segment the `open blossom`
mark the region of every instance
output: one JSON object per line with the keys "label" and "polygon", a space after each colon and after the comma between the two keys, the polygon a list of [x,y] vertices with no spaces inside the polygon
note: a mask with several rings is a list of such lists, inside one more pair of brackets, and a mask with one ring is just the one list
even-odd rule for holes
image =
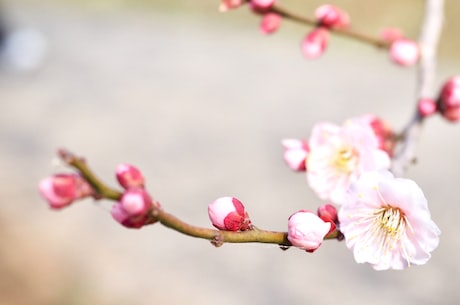
{"label": "open blossom", "polygon": [[307,142],[303,140],[293,139],[285,139],[281,142],[284,149],[284,153],[283,156],[284,160],[288,166],[290,168],[295,171],[306,171],[306,158],[308,154],[308,146]]}
{"label": "open blossom", "polygon": [[330,123],[319,123],[313,128],[309,143],[310,150],[307,159],[307,179],[310,186],[321,199],[329,199],[335,203],[340,203],[340,199],[346,191],[352,182],[356,181],[360,175],[367,171],[378,169],[387,169],[390,165],[390,160],[388,154],[379,149],[379,143],[371,127],[367,124],[358,120],[349,120],[342,126],[335,125]]}
{"label": "open blossom", "polygon": [[431,218],[426,199],[422,191],[414,181],[408,179],[396,178],[388,171],[372,171],[363,174],[356,182],[352,184],[343,202],[339,212],[340,230],[345,236],[347,247],[353,251],[355,259],[358,263],[370,263],[375,270],[398,269],[403,269],[412,265],[419,265],[424,264],[430,259],[432,251],[438,246],[440,231]]}
{"label": "open blossom", "polygon": [[309,252],[313,252],[321,245],[324,238],[331,228],[331,223],[323,221],[322,219],[312,212],[304,210],[300,210],[289,217],[288,222],[288,239],[292,244],[294,246]]}

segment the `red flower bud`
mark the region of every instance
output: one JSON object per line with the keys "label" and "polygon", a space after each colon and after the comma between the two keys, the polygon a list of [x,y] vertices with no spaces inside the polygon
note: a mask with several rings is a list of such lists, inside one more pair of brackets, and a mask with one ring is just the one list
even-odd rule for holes
{"label": "red flower bud", "polygon": [[438,99],[438,106],[439,110],[443,117],[450,121],[455,122],[460,121],[460,76],[456,76],[450,78],[442,87],[440,95]]}
{"label": "red flower bud", "polygon": [[348,14],[344,11],[339,8],[332,5],[322,5],[315,10],[315,15],[320,25],[326,27],[345,28],[350,25],[350,19]]}
{"label": "red flower bud", "polygon": [[39,190],[43,198],[48,201],[51,208],[56,209],[60,209],[69,205],[74,201],[91,195],[93,191],[90,185],[78,174],[56,174],[40,181],[39,186]]}
{"label": "red flower bud", "polygon": [[281,16],[275,13],[266,13],[262,18],[260,26],[260,31],[264,34],[270,34],[276,31],[280,26],[282,20]]}
{"label": "red flower bud", "polygon": [[124,226],[130,228],[139,228],[146,224],[149,219],[149,211],[154,204],[158,208],[160,207],[158,203],[152,201],[151,197],[149,195],[144,189],[139,188],[137,189],[129,189],[124,192],[119,202],[115,204],[112,208],[111,213],[113,218],[118,222]]}
{"label": "red flower bud", "polygon": [[127,164],[121,164],[117,166],[116,171],[116,177],[121,186],[126,189],[131,188],[138,187],[143,188],[145,183],[145,180],[143,174],[135,167],[131,165]]}
{"label": "red flower bud", "polygon": [[251,223],[248,215],[245,209],[243,204],[237,199],[233,197],[223,197],[214,201],[208,205],[208,214],[213,226],[221,230],[234,231],[242,231],[247,230],[251,228]]}
{"label": "red flower bud", "polygon": [[329,31],[324,28],[320,27],[316,28],[307,35],[302,42],[301,46],[302,52],[305,57],[309,59],[314,59],[320,57],[324,52],[327,46],[329,39]]}

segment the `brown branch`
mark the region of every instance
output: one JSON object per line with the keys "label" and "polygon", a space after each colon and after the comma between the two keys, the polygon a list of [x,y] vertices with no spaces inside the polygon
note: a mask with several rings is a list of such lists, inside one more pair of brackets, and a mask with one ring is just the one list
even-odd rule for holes
{"label": "brown branch", "polygon": [[[444,0],[426,0],[424,18],[419,39],[419,44],[421,51],[421,58],[419,64],[416,96],[418,101],[422,98],[434,97],[434,81],[436,74],[436,54],[439,41],[441,35],[444,17]],[[400,176],[416,160],[416,149],[424,119],[416,110],[413,117],[404,129],[400,136],[403,140],[400,149],[395,156],[392,163],[392,170],[396,176]]]}
{"label": "brown branch", "polygon": [[[334,33],[365,43],[373,45],[379,48],[389,48],[390,44],[389,42],[382,39],[367,35],[353,30],[354,29],[348,28],[344,29],[340,28],[332,28],[334,27],[328,29]],[[318,22],[315,18],[311,18],[300,15],[288,10],[289,9],[284,8],[278,4],[275,4],[271,9],[271,11],[278,14],[287,19],[303,24],[311,26],[317,26]]]}
{"label": "brown branch", "polygon": [[[282,246],[292,246],[287,237],[287,232],[281,232],[262,230],[254,227],[250,230],[240,232],[226,231],[219,230],[194,226],[183,221],[173,215],[166,212],[154,204],[150,212],[150,223],[158,222],[171,229],[189,236],[210,240],[215,246],[219,246],[226,242],[231,243],[265,243],[276,244]],[[97,199],[105,198],[110,200],[117,201],[121,198],[122,193],[108,186],[98,179],[89,167],[84,159],[76,156],[67,150],[61,149],[58,152],[59,157],[68,165],[76,169],[95,190]],[[339,235],[339,231],[334,231],[327,235],[324,239],[336,239]]]}

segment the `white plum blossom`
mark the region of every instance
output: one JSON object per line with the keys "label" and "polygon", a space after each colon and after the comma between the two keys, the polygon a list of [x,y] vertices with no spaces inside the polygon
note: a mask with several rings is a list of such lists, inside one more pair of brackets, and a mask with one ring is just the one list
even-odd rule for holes
{"label": "white plum blossom", "polygon": [[356,181],[360,175],[367,171],[383,169],[388,169],[390,165],[390,159],[387,153],[379,148],[379,142],[371,126],[363,121],[365,120],[349,120],[342,126],[329,123],[320,123],[314,126],[309,142],[309,152],[307,158],[307,179],[310,186],[320,198],[326,200],[328,199],[335,203],[339,203],[342,197],[352,182]]}
{"label": "white plum blossom", "polygon": [[339,213],[340,231],[344,234],[347,247],[352,250],[356,261],[360,263],[370,263],[375,270],[398,269],[403,269],[412,265],[423,265],[430,259],[432,251],[438,246],[440,231],[436,224],[432,221],[425,196],[422,191],[415,182],[409,179],[396,178],[388,171],[372,171],[363,174],[356,182],[351,185],[342,203]]}

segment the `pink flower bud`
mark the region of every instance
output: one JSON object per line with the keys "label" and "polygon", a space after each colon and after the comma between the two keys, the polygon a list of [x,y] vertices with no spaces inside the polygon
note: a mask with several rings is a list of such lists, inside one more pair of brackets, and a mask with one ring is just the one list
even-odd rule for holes
{"label": "pink flower bud", "polygon": [[324,204],[319,207],[318,208],[317,212],[318,216],[324,220],[327,219],[337,223],[338,220],[337,212],[336,207],[330,204]]}
{"label": "pink flower bud", "polygon": [[320,27],[316,28],[307,35],[302,42],[301,46],[302,52],[305,57],[309,59],[313,59],[317,58],[323,54],[327,46],[329,39],[329,31],[324,28]]}
{"label": "pink flower bud", "polygon": [[74,201],[91,195],[93,191],[89,184],[78,174],[58,174],[48,177],[40,181],[39,186],[39,190],[43,198],[48,201],[49,205],[52,209],[60,209],[69,205]]}
{"label": "pink flower bud", "polygon": [[315,15],[320,25],[326,27],[345,28],[350,25],[350,19],[348,14],[344,11],[339,8],[332,5],[322,5],[315,10]]}
{"label": "pink flower bud", "polygon": [[328,234],[336,230],[336,223],[338,223],[338,219],[337,212],[336,208],[333,205],[329,204],[324,204],[318,208],[317,213],[318,215],[323,221],[331,223],[331,226],[329,232],[328,230]]}
{"label": "pink flower bud", "polygon": [[266,13],[262,18],[260,26],[260,31],[264,34],[270,34],[274,32],[279,28],[281,24],[282,18],[281,16],[275,13]]}
{"label": "pink flower bud", "polygon": [[393,155],[393,151],[395,144],[394,132],[390,125],[386,122],[377,116],[373,114],[368,114],[361,117],[360,118],[369,124],[373,130],[377,138],[379,144],[379,148],[387,153],[390,157]]}
{"label": "pink flower bud", "polygon": [[442,87],[440,95],[438,99],[438,104],[439,110],[443,117],[450,121],[455,122],[460,121],[460,76],[456,76],[450,78]]}
{"label": "pink flower bud", "polygon": [[146,224],[149,219],[149,211],[153,205],[158,208],[160,207],[158,203],[152,201],[151,197],[149,195],[145,190],[140,188],[134,189],[133,188],[125,191],[120,199],[120,201],[113,206],[111,212],[113,218],[118,222],[124,226],[130,228],[139,228]]}
{"label": "pink flower bud", "polygon": [[385,41],[390,42],[390,43],[400,39],[404,38],[404,36],[401,30],[397,28],[388,28],[381,31],[380,35]]}
{"label": "pink flower bud", "polygon": [[433,99],[427,98],[423,98],[419,100],[418,105],[417,104],[419,114],[423,117],[425,117],[429,116],[433,114],[437,111],[437,107],[436,103]]}
{"label": "pink flower bud", "polygon": [[225,12],[229,10],[237,8],[242,5],[245,1],[246,0],[222,0],[219,7],[219,11],[221,12]]}
{"label": "pink flower bud", "polygon": [[323,221],[322,219],[312,212],[304,210],[300,210],[289,217],[288,222],[288,239],[292,244],[294,246],[311,253],[315,251],[321,244],[324,238],[331,228],[331,223]]}
{"label": "pink flower bud", "polygon": [[138,187],[143,188],[145,183],[144,177],[142,173],[135,167],[131,165],[127,164],[119,164],[116,169],[116,177],[121,186],[126,189],[131,188]]}
{"label": "pink flower bud", "polygon": [[419,58],[420,52],[418,45],[414,41],[407,39],[402,38],[397,40],[393,41],[390,47],[390,56],[393,62],[399,65],[404,66],[409,66],[413,65],[417,62]]}
{"label": "pink flower bud", "polygon": [[143,189],[139,188],[137,189],[133,188],[125,191],[120,199],[120,203],[122,207],[127,213],[129,215],[137,215],[146,214],[152,206],[152,200],[148,193]]}
{"label": "pink flower bud", "polygon": [[308,145],[306,141],[294,139],[285,139],[281,142],[284,148],[284,153],[283,157],[288,167],[295,171],[306,171],[306,160],[308,153]]}
{"label": "pink flower bud", "polygon": [[237,199],[233,197],[221,197],[208,205],[208,214],[213,226],[221,230],[234,231],[242,231],[247,230],[251,228],[251,223],[248,215],[242,203]]}
{"label": "pink flower bud", "polygon": [[268,10],[274,5],[275,1],[276,0],[250,0],[250,5],[253,10],[263,12]]}

